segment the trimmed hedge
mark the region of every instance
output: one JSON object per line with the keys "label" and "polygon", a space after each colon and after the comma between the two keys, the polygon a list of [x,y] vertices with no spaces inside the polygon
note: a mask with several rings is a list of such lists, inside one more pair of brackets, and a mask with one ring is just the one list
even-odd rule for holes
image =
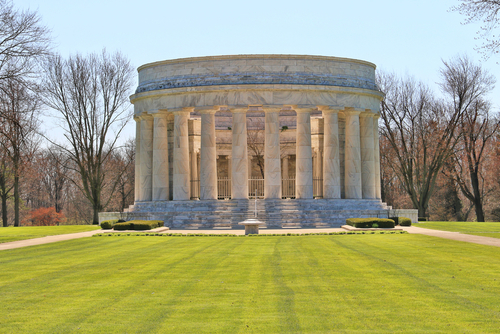
{"label": "trimmed hedge", "polygon": [[389,219],[392,219],[396,225],[403,226],[411,226],[411,219],[406,217],[389,217]]}
{"label": "trimmed hedge", "polygon": [[[357,228],[370,228],[374,227],[383,228],[394,228],[395,224],[394,220],[390,219],[386,219],[373,217],[374,218],[352,218],[346,219],[346,224]],[[375,225],[377,226],[372,226]]]}
{"label": "trimmed hedge", "polygon": [[118,220],[104,220],[106,221],[102,221],[100,225],[102,229],[112,229],[114,225],[118,223],[120,221]]}
{"label": "trimmed hedge", "polygon": [[402,226],[411,226],[411,219],[406,217],[399,217],[399,225]]}
{"label": "trimmed hedge", "polygon": [[115,230],[148,230],[163,226],[164,222],[160,220],[131,220],[131,221],[120,223],[116,223],[113,228]]}

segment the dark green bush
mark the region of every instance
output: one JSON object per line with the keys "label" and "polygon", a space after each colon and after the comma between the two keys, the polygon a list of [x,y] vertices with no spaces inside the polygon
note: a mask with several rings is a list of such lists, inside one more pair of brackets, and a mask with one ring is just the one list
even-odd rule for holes
{"label": "dark green bush", "polygon": [[389,219],[394,220],[395,224],[395,226],[399,225],[399,217],[389,217]]}
{"label": "dark green bush", "polygon": [[374,218],[350,218],[346,220],[346,224],[357,228],[372,228],[373,224],[377,224],[378,228],[394,228],[395,224],[394,220],[390,219],[378,218],[372,217]]}
{"label": "dark green bush", "polygon": [[164,222],[160,220],[132,220],[130,221],[121,223],[117,223],[114,225],[114,229],[117,230],[148,230],[163,226]]}
{"label": "dark green bush", "polygon": [[134,228],[134,224],[130,222],[125,222],[121,223],[116,223],[113,227],[114,230],[133,230]]}
{"label": "dark green bush", "polygon": [[399,217],[399,225],[402,226],[411,226],[411,219],[406,217]]}
{"label": "dark green bush", "polygon": [[115,224],[118,223],[118,220],[104,220],[106,221],[102,221],[100,225],[102,229],[112,229]]}

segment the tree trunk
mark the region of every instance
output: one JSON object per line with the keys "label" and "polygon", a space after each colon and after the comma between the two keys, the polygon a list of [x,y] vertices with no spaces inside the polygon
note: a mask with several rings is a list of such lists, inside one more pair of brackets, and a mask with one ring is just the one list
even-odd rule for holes
{"label": "tree trunk", "polygon": [[421,218],[427,218],[427,205],[424,206],[423,204],[419,203],[418,208],[418,217]]}
{"label": "tree trunk", "polygon": [[2,194],[1,198],[2,204],[2,215],[3,227],[8,227],[8,221],[7,202],[7,196],[6,194]]}
{"label": "tree trunk", "polygon": [[100,211],[98,206],[96,205],[94,205],[93,208],[93,223],[91,224],[95,225],[99,225],[99,219],[98,215],[99,211]]}
{"label": "tree trunk", "polygon": [[470,174],[471,179],[471,183],[474,196],[473,202],[475,209],[477,222],[484,222],[485,220],[483,207],[482,202],[482,197],[480,192],[479,183],[478,173],[474,171],[473,170]]}
{"label": "tree trunk", "polygon": [[15,213],[14,226],[16,227],[20,226],[20,218],[19,207],[20,203],[19,192],[19,176],[16,175],[14,178],[14,205]]}

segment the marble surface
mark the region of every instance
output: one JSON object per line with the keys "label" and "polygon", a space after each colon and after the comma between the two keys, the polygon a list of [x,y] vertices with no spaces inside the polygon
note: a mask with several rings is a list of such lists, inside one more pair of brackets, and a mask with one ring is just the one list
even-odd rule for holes
{"label": "marble surface", "polygon": [[345,110],[345,191],[345,197],[348,199],[361,199],[362,197],[361,162],[360,145],[360,130],[359,117],[360,111],[352,110]]}
{"label": "marble surface", "polygon": [[149,115],[145,115],[141,117],[141,129],[140,133],[141,137],[140,142],[140,171],[141,179],[140,177],[141,191],[141,201],[152,201],[152,172],[153,150],[153,118]]}
{"label": "marble surface", "polygon": [[[174,122],[169,117],[170,153],[168,146],[162,146],[164,127],[161,120],[139,120],[136,126],[136,201],[162,201],[168,199],[169,189],[175,200],[189,200],[191,196],[191,180],[200,178],[200,198],[213,199],[217,197],[217,184],[215,136],[211,134],[202,139],[188,126],[201,123],[202,111],[216,108],[227,115],[226,133],[228,145],[224,145],[223,155],[231,155],[230,172],[233,198],[248,198],[249,165],[247,144],[246,112],[250,107],[249,118],[256,108],[293,110],[297,108],[296,152],[295,168],[296,174],[297,198],[313,198],[313,177],[323,177],[323,193],[325,198],[380,198],[380,157],[378,149],[378,121],[379,105],[383,95],[375,86],[375,65],[365,61],[334,57],[279,55],[236,55],[177,59],[143,65],[139,69],[139,83],[136,93],[131,97],[136,117],[147,116],[167,109]],[[280,125],[271,113],[265,119],[265,198],[281,198],[281,178],[287,178],[285,171],[281,172],[280,153]],[[311,119],[311,115],[305,115],[304,111],[324,107],[341,111],[334,116],[324,112],[324,119]],[[359,113],[369,109],[374,116],[371,126],[359,117]],[[197,110],[192,119],[188,121],[190,110]],[[216,127],[218,141],[221,129]],[[312,162],[313,149],[316,155]],[[169,166],[171,175],[169,181],[168,170]]]}
{"label": "marble surface", "polygon": [[159,113],[154,115],[153,153],[153,179],[152,184],[153,188],[152,197],[154,201],[165,201],[169,199],[169,179],[168,148],[167,113]]}
{"label": "marble surface", "polygon": [[237,84],[267,84],[271,83],[286,84],[316,84],[366,88],[376,90],[375,75],[375,64],[355,59],[332,57],[300,55],[229,55],[225,56],[219,56],[188,58],[168,60],[144,65],[139,68],[139,84],[136,93],[148,91],[184,87]]}
{"label": "marble surface", "polygon": [[265,133],[264,156],[264,197],[267,198],[281,199],[281,168],[280,145],[279,113],[280,109],[265,109]]}
{"label": "marble surface", "polygon": [[381,186],[380,163],[380,155],[379,134],[378,121],[380,116],[381,115],[378,114],[374,115],[373,125],[374,145],[374,155],[375,177],[375,195],[377,199],[381,199]]}
{"label": "marble surface", "polygon": [[192,110],[190,107],[181,111],[174,112],[174,137],[173,160],[173,200],[190,200],[190,180],[189,151],[188,122],[189,114]]}
{"label": "marble surface", "polygon": [[136,93],[131,98],[135,111],[135,115],[139,115],[149,110],[165,108],[172,111],[185,107],[210,108],[215,105],[223,105],[237,107],[256,105],[323,105],[378,110],[383,95],[377,88],[375,82],[375,65],[368,62],[343,58],[314,56],[276,55],[238,55],[232,56],[203,57],[171,60],[140,66],[139,71],[139,83]]}
{"label": "marble surface", "polygon": [[232,199],[248,199],[248,159],[247,138],[246,109],[232,109],[232,129],[231,170],[231,187]]}
{"label": "marble surface", "polygon": [[324,154],[323,161],[323,198],[330,199],[341,198],[341,182],[339,144],[338,110],[334,110],[328,108],[323,110],[324,126],[324,146],[323,150]]}
{"label": "marble surface", "polygon": [[141,130],[141,122],[140,117],[133,117],[136,122],[136,127],[135,150],[135,172],[134,176],[135,180],[134,185],[134,201],[136,202],[141,200],[141,176],[140,172],[141,158],[140,148],[141,144],[140,143],[141,133],[140,128]]}
{"label": "marble surface", "polygon": [[202,112],[201,119],[201,135],[200,182],[200,199],[204,200],[217,199],[217,162],[215,132],[215,110],[207,110]]}
{"label": "marble surface", "polygon": [[373,113],[362,113],[360,116],[360,140],[361,162],[362,188],[362,198],[368,199],[372,199],[376,198],[375,168],[374,151],[373,117]]}
{"label": "marble surface", "polygon": [[313,199],[313,178],[312,159],[311,136],[311,122],[310,113],[311,109],[305,108],[304,109],[296,108],[297,116],[296,143],[296,198],[301,199]]}

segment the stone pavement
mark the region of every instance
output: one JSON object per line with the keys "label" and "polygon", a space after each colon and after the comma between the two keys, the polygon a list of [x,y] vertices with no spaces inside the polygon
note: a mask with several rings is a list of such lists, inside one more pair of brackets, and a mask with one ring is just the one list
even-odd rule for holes
{"label": "stone pavement", "polygon": [[459,241],[474,243],[484,245],[500,247],[500,238],[496,238],[479,236],[464,234],[457,232],[452,232],[422,228],[414,226],[408,227],[401,227],[406,231],[411,234],[420,234],[437,237]]}
{"label": "stone pavement", "polygon": [[[411,234],[420,234],[448,239],[486,245],[500,247],[500,239],[496,238],[462,234],[458,232],[451,232],[427,229],[413,226],[409,227],[397,227],[406,231]],[[112,231],[95,230],[93,231],[59,235],[4,243],[0,243],[0,250],[5,250],[50,243],[86,237],[90,237],[97,233],[135,233],[139,231]],[[229,234],[244,235],[244,229],[205,229],[201,230],[195,229],[180,229],[166,230],[162,227],[154,230],[144,232],[171,233],[178,233],[187,234],[192,233],[215,234]],[[304,229],[298,228],[268,229],[259,229],[259,234],[281,234],[292,233],[296,234],[332,232],[346,231],[341,228],[318,228]]]}
{"label": "stone pavement", "polygon": [[24,240],[2,243],[0,243],[0,250],[3,250],[19,248],[29,246],[39,245],[61,241],[69,240],[86,237],[90,237],[94,234],[103,232],[102,230],[92,230],[94,231],[81,232],[77,233],[56,235]]}

